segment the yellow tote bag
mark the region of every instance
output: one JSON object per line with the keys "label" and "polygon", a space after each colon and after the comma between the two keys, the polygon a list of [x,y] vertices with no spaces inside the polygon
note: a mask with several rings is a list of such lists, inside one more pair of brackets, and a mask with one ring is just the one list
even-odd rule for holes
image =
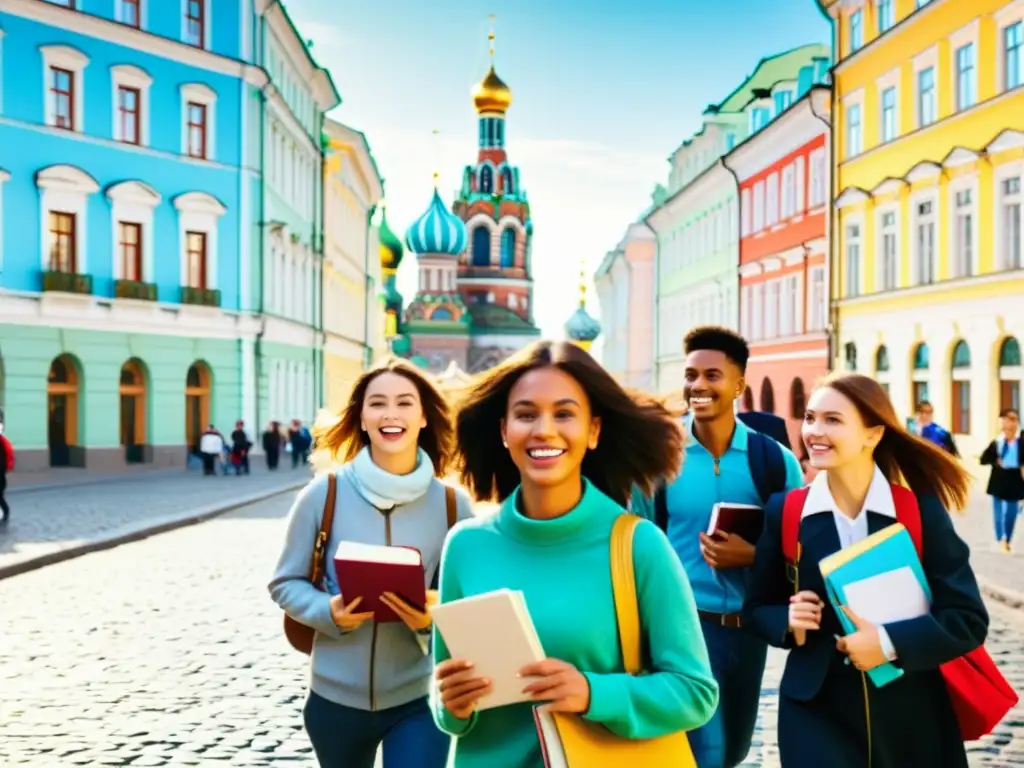
{"label": "yellow tote bag", "polygon": [[[628,739],[615,735],[603,725],[589,721],[578,715],[563,713],[542,713],[535,709],[535,716],[546,768],[621,768],[628,765],[638,765],[647,768],[697,768],[686,732],[682,731],[647,740]],[[640,517],[627,514],[616,519],[611,536],[611,569],[617,620],[625,670],[630,675],[643,675],[641,656],[641,629],[633,563],[633,536]]]}

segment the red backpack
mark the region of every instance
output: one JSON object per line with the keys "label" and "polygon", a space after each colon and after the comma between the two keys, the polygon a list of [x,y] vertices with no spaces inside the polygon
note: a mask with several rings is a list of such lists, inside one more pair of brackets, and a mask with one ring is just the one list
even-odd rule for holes
{"label": "red backpack", "polygon": [[[991,732],[1018,702],[1018,696],[1002,674],[984,647],[980,646],[973,651],[940,666],[964,742],[973,741]],[[782,550],[796,587],[797,583],[795,575],[801,557],[800,524],[809,486],[787,493],[783,507],[781,527]],[[919,557],[923,564],[923,540],[920,510],[915,494],[903,486],[891,485],[897,522],[903,525],[909,534]]]}

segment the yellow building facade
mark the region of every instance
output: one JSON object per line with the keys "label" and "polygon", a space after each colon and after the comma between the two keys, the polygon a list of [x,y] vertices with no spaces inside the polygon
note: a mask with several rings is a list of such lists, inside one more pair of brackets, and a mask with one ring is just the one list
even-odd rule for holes
{"label": "yellow building facade", "polygon": [[1024,0],[838,0],[820,0],[832,20],[837,61],[833,71],[833,194],[831,280],[835,366],[873,375],[888,388],[898,414],[912,417],[917,402],[927,399],[933,404],[936,420],[955,434],[964,455],[975,456],[993,436],[1000,408],[1020,405],[1022,371],[1019,346],[1024,342],[1024,248],[1022,230],[1022,187],[1024,183]]}
{"label": "yellow building facade", "polygon": [[383,185],[364,135],[353,129],[325,117],[324,212],[324,259],[322,289],[324,341],[324,405],[334,413],[344,407],[355,381],[362,372],[386,351],[384,340],[384,308],[380,298],[381,276],[379,235],[371,219],[383,196]]}

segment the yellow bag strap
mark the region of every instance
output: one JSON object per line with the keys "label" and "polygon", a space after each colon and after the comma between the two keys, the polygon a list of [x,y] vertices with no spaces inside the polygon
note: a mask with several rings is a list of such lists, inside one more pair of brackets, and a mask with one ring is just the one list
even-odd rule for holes
{"label": "yellow bag strap", "polygon": [[610,559],[613,590],[619,635],[625,671],[631,675],[639,675],[642,671],[641,644],[641,630],[633,560],[633,542],[635,530],[640,521],[640,517],[630,514],[622,514],[615,522],[612,530]]}

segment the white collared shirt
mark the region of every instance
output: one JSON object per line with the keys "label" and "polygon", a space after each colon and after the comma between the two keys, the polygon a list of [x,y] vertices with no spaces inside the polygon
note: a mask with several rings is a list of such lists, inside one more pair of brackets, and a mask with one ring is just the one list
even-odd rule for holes
{"label": "white collared shirt", "polygon": [[[895,504],[889,482],[876,464],[870,486],[862,508],[856,517],[852,518],[840,511],[828,486],[827,471],[820,472],[812,482],[801,515],[801,519],[817,514],[831,513],[838,536],[841,548],[844,549],[861,541],[869,535],[867,511],[890,517],[893,521],[897,519]],[[884,626],[878,626],[879,640],[886,657],[893,661],[896,657],[895,650]]]}

